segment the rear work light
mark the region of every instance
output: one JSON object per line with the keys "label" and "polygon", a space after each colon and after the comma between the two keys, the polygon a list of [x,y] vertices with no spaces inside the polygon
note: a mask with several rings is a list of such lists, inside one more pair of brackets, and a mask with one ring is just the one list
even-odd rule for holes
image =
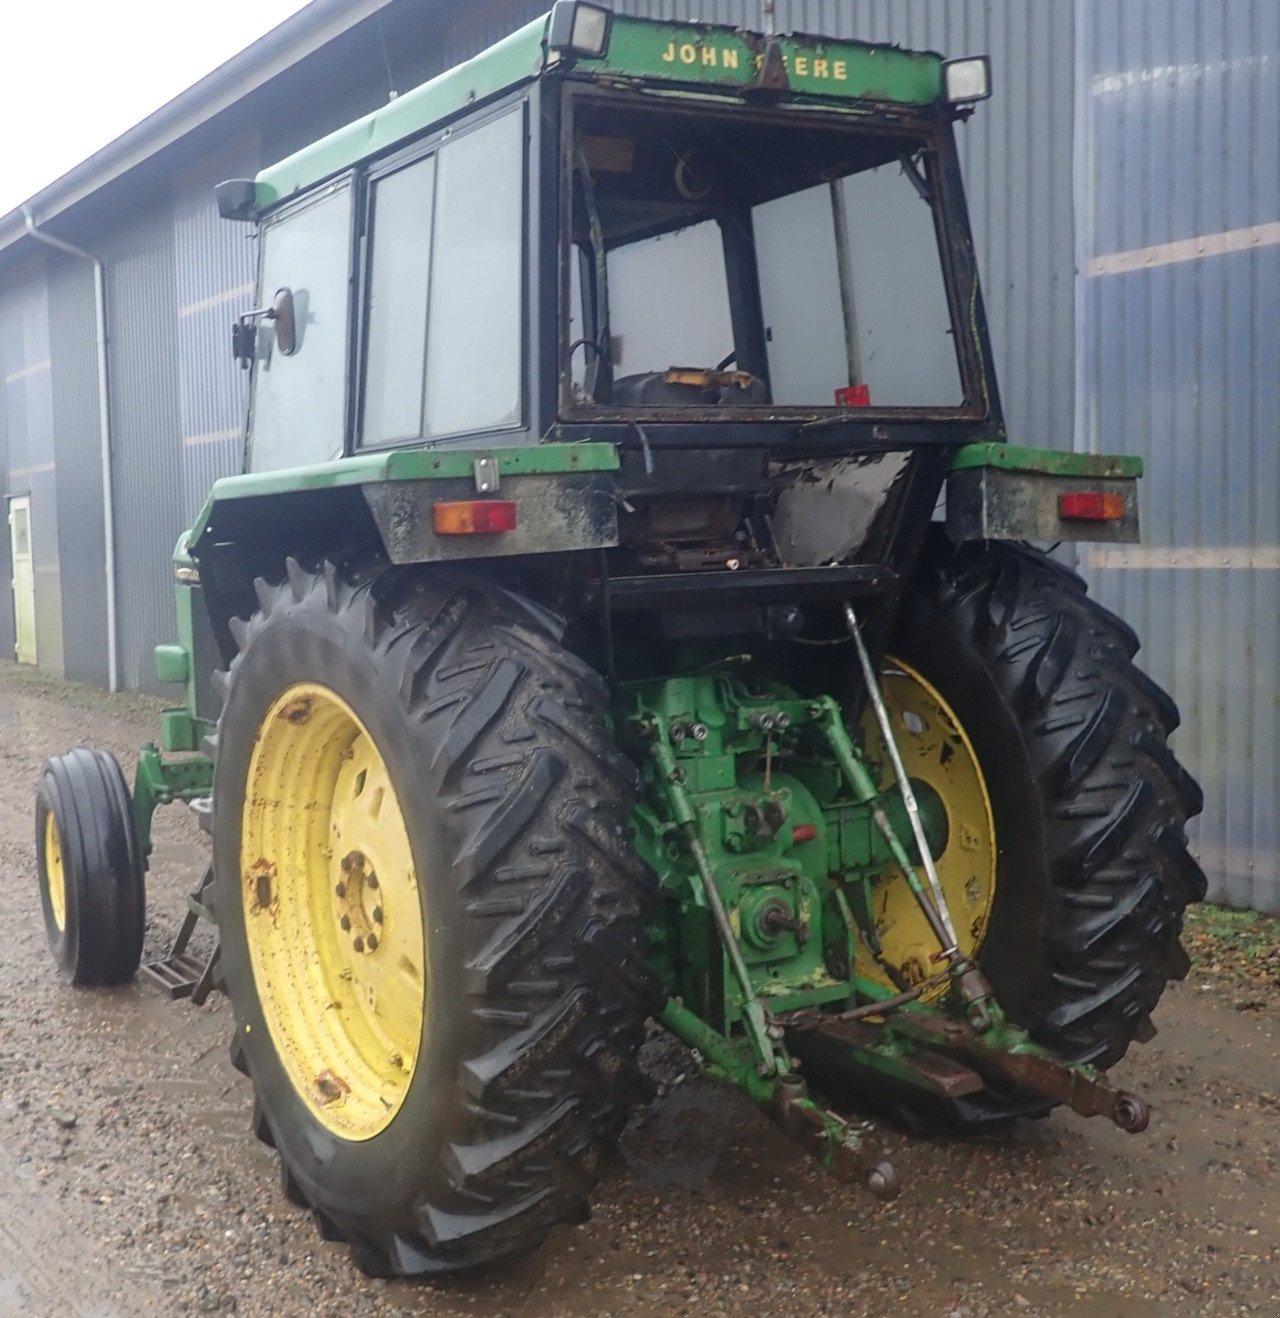
{"label": "rear work light", "polygon": [[1124,518],[1125,508],[1123,495],[1116,493],[1073,492],[1060,495],[1058,500],[1059,516],[1064,519],[1100,521],[1116,521]]}
{"label": "rear work light", "polygon": [[990,60],[987,55],[945,61],[942,67],[943,77],[944,99],[952,105],[965,105],[989,98],[991,94],[991,81]]}
{"label": "rear work light", "polygon": [[607,51],[609,40],[612,12],[608,9],[576,0],[556,0],[551,12],[547,35],[547,45],[549,49],[590,58],[601,58]]}
{"label": "rear work light", "polygon": [[516,503],[510,500],[485,499],[450,502],[438,502],[433,505],[433,518],[434,530],[439,535],[483,535],[515,531],[517,524]]}

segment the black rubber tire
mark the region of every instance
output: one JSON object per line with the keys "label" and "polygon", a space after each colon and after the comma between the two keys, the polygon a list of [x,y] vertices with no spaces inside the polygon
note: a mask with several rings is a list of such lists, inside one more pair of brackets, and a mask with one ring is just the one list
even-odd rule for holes
{"label": "black rubber tire", "polygon": [[[631,1103],[649,1091],[636,1061],[650,984],[642,959],[644,920],[654,882],[625,839],[636,787],[636,771],[605,736],[606,685],[560,644],[561,620],[514,593],[443,571],[377,568],[355,576],[327,564],[313,573],[290,561],[284,583],[255,582],[261,609],[233,627],[241,651],[231,666],[219,731],[214,794],[215,893],[222,938],[222,978],[237,1020],[232,1059],[254,1082],[256,1131],[279,1152],[287,1194],[311,1207],[326,1239],[347,1240],[357,1265],[372,1275],[432,1275],[503,1260],[534,1249],[555,1222],[583,1220],[601,1156],[619,1134]],[[281,1066],[259,1005],[246,943],[239,864],[242,801],[256,729],[278,694],[301,679],[326,685],[348,702],[377,744],[400,797],[424,897],[432,986],[423,1023],[426,1037],[402,1109],[386,1130],[356,1144],[331,1135],[310,1113]]]}
{"label": "black rubber tire", "polygon": [[[1106,1069],[1122,1057],[1132,1041],[1151,1037],[1150,1015],[1168,981],[1185,976],[1189,962],[1179,942],[1184,908],[1205,895],[1205,878],[1186,848],[1185,823],[1203,807],[1200,789],[1166,745],[1180,718],[1173,700],[1131,662],[1139,644],[1131,628],[1092,599],[1078,575],[1033,548],[998,543],[952,547],[935,541],[888,649],[932,683],[948,701],[972,741],[990,793],[998,848],[996,897],[978,959],[1008,1015],[1059,1055]],[[948,1104],[903,1094],[888,1097],[893,1114],[916,1129],[979,1130],[1048,1111],[1052,1104],[1027,1094],[989,1090]]]}
{"label": "black rubber tire", "polygon": [[[135,975],[141,960],[145,919],[144,865],[133,818],[130,792],[117,760],[108,752],[79,747],[46,761],[42,768],[35,809],[37,869],[44,919],[52,953],[61,975],[76,986],[104,986],[125,983]],[[63,928],[59,928],[51,905],[46,853],[46,820],[51,814],[57,831],[64,875],[65,913]]]}

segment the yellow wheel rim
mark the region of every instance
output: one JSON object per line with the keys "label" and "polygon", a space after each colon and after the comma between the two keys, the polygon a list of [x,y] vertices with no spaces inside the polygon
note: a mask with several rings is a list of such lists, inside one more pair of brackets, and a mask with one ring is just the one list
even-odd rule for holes
{"label": "yellow wheel rim", "polygon": [[66,893],[64,869],[59,833],[52,810],[45,815],[44,838],[44,868],[51,913],[56,928],[60,932],[65,931],[66,915]]}
{"label": "yellow wheel rim", "polygon": [[318,1121],[333,1134],[354,1141],[370,1139],[389,1126],[405,1100],[421,1046],[429,979],[420,888],[399,799],[385,762],[367,729],[346,702],[323,685],[302,682],[287,689],[269,709],[259,730],[249,769],[241,834],[241,877],[246,936],[257,993],[272,1041],[293,1086]]}
{"label": "yellow wheel rim", "polygon": [[[909,779],[931,788],[941,800],[948,822],[947,842],[935,860],[940,882],[955,923],[960,949],[971,956],[977,953],[985,936],[995,895],[997,848],[990,798],[976,754],[963,727],[941,694],[909,665],[887,655],[882,666],[882,690]],[[893,869],[877,877],[871,885],[871,909],[886,961],[911,985],[942,969],[932,957],[940,949],[901,872]],[[892,774],[873,709],[863,715],[862,734],[869,759],[882,766],[881,787],[892,785]],[[886,987],[894,987],[886,970],[865,947],[859,947],[856,973]],[[947,990],[943,984],[924,997],[938,997]]]}

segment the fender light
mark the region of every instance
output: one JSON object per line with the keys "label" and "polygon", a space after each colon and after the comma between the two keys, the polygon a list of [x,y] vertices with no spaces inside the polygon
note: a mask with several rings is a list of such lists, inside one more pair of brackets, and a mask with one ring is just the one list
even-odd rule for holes
{"label": "fender light", "polygon": [[1060,495],[1058,499],[1059,516],[1064,519],[1099,521],[1115,521],[1123,519],[1125,511],[1124,497],[1116,493],[1072,492]]}
{"label": "fender light", "polygon": [[452,502],[438,502],[433,505],[433,522],[436,535],[480,535],[501,533],[515,530],[517,525],[516,502],[509,500],[484,499]]}
{"label": "fender light", "polygon": [[549,49],[569,54],[592,58],[602,58],[608,49],[612,12],[608,9],[576,0],[556,0],[551,12],[546,40]]}

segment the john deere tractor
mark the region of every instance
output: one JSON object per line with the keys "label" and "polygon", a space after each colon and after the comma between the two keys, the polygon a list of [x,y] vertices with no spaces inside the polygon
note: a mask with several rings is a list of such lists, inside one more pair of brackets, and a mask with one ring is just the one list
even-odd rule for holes
{"label": "john deere tractor", "polygon": [[[601,1159],[648,1088],[636,1058],[647,1017],[659,1022],[833,1170],[890,1197],[898,1179],[848,1114],[872,1108],[921,1130],[987,1130],[1062,1104],[1140,1131],[1148,1108],[1105,1079],[1188,963],[1178,941],[1184,907],[1205,892],[1183,831],[1202,798],[1167,746],[1177,708],[1133,663],[1138,638],[1036,543],[1136,540],[1138,459],[1012,446],[1003,422],[953,134],[988,91],[988,62],[815,37],[646,21],[560,0],[548,16],[253,178],[218,186],[222,215],[257,232],[258,304],[234,325],[233,351],[252,378],[244,474],[220,480],[174,554],[179,642],[157,651],[159,676],[186,686],[129,789],[111,756],[81,748],[46,763],[36,808],[39,869],[53,954],[73,983],[119,982],[138,970],[152,811],[186,799],[212,836],[212,863],[170,955],[143,969],[175,995],[225,991],[234,1016],[233,1060],[253,1085],[255,1131],[278,1151],[287,1192],[371,1274],[431,1275],[514,1257],[584,1212]],[[205,961],[186,942],[197,917],[215,920],[218,952]]]}

